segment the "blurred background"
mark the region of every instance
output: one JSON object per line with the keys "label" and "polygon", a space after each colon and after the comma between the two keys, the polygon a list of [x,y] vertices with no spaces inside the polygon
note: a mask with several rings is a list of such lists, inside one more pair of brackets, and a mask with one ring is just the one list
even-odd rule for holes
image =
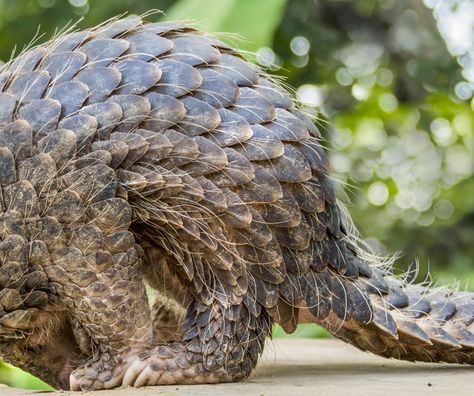
{"label": "blurred background", "polygon": [[[424,279],[429,271],[437,282],[452,284],[461,279],[460,287],[473,289],[474,283],[474,101],[474,0],[160,0],[0,0],[0,60],[7,61],[13,53],[18,53],[36,34],[39,43],[67,24],[82,17],[79,28],[89,27],[122,13],[140,14],[152,9],[161,9],[167,14],[150,16],[151,20],[192,18],[205,31],[235,32],[244,38],[237,46],[256,54],[249,57],[284,78],[303,107],[316,117],[317,123],[324,136],[340,192],[367,242],[379,253],[403,252],[398,264],[399,271],[406,270],[414,257],[420,260],[419,280]],[[0,383],[35,389],[48,389],[44,384],[5,364],[0,363]],[[326,332],[314,326],[303,326],[297,330],[296,336],[325,336]],[[283,336],[281,329],[275,329],[275,336]]]}

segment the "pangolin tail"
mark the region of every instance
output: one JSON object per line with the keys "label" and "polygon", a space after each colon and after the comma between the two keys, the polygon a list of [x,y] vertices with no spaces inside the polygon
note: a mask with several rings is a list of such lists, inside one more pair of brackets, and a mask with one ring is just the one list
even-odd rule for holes
{"label": "pangolin tail", "polygon": [[[425,284],[415,284],[407,282],[400,277],[393,276],[378,268],[371,267],[369,276],[359,276],[356,280],[332,275],[330,285],[330,301],[331,309],[321,318],[321,306],[315,303],[314,297],[305,299],[314,320],[325,326],[332,334],[364,351],[369,351],[381,356],[412,361],[441,362],[474,364],[474,293],[454,290],[447,287],[435,287]],[[300,321],[310,316],[300,314]]]}

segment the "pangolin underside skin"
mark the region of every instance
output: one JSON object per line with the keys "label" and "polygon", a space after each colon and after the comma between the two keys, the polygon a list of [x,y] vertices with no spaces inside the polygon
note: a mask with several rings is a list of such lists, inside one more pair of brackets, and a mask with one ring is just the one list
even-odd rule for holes
{"label": "pangolin underside skin", "polygon": [[[0,71],[0,356],[58,388],[78,390],[111,388],[123,385],[193,384],[238,381],[250,375],[275,322],[290,332],[302,321],[320,322],[336,336],[360,348],[383,356],[409,360],[474,363],[474,307],[473,294],[409,284],[392,276],[386,266],[359,243],[349,219],[337,201],[318,130],[276,83],[229,46],[181,23],[147,23],[136,16],[112,21],[93,29],[66,34],[20,55]],[[156,302],[149,307],[146,286],[159,292]]]}

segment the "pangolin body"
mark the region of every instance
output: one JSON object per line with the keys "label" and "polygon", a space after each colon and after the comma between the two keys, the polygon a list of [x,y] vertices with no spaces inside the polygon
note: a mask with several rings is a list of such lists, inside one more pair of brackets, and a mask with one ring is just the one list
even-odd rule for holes
{"label": "pangolin body", "polygon": [[[307,319],[324,325],[337,337],[379,355],[410,360],[474,363],[474,306],[472,294],[405,284],[395,277],[360,245],[347,215],[338,204],[318,130],[274,81],[228,45],[180,23],[147,23],[138,18],[117,19],[96,28],[67,34],[24,53],[0,70],[0,357],[33,373],[57,388],[100,389],[121,386],[235,381],[249,376],[274,323],[281,323],[288,332]],[[144,284],[159,290],[186,314],[184,320],[159,299],[150,309]]]}

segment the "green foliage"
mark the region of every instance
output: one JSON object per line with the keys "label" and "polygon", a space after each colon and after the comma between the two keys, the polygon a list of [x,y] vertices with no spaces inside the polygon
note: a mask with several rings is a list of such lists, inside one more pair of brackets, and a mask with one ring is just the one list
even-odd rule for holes
{"label": "green foliage", "polygon": [[52,390],[52,388],[40,380],[33,376],[21,370],[10,365],[4,363],[0,361],[0,384],[6,384],[18,388],[37,390]]}
{"label": "green foliage", "polygon": [[[35,43],[40,43],[49,38],[57,31],[72,23],[77,23],[80,28],[90,27],[116,16],[126,14],[133,14],[140,15],[152,9],[166,9],[174,0],[119,0],[115,1],[85,0],[14,0],[0,0],[0,60],[7,61],[16,46],[16,54],[24,48],[39,31],[41,37]],[[72,4],[82,5],[77,7]]]}
{"label": "green foliage", "polygon": [[296,331],[292,334],[286,334],[284,330],[279,326],[275,325],[273,329],[273,337],[278,338],[327,338],[331,337],[327,330],[320,326],[313,324],[302,324],[297,327]]}
{"label": "green foliage", "polygon": [[222,32],[235,33],[241,36],[245,40],[239,43],[239,48],[251,51],[257,51],[260,47],[270,46],[273,40],[273,35],[281,19],[287,0],[282,0],[181,0],[174,3],[166,12],[166,19],[172,20],[192,17],[203,30],[210,32]]}
{"label": "green foliage", "polygon": [[[326,140],[336,178],[348,197],[348,206],[363,235],[376,250],[382,253],[401,251],[405,253],[398,265],[403,270],[414,257],[419,257],[421,266],[420,278],[424,277],[429,268],[436,278],[438,271],[453,272],[459,278],[474,270],[468,259],[473,251],[470,245],[473,206],[472,201],[474,158],[473,134],[474,116],[474,101],[458,94],[459,85],[466,84],[459,65],[449,53],[429,9],[406,0],[394,2],[390,0],[321,2],[303,0],[291,3],[276,33],[273,48],[276,65],[275,72],[285,76],[308,112],[314,115]],[[301,52],[298,43],[307,44]]]}

